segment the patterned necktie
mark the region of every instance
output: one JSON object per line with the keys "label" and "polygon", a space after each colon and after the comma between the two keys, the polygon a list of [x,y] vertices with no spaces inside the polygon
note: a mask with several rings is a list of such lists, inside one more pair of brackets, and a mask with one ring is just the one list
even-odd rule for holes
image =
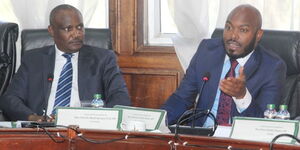
{"label": "patterned necktie", "polygon": [[56,112],[56,108],[59,106],[66,106],[66,107],[70,106],[70,102],[72,83],[72,78],[73,70],[71,60],[71,59],[73,55],[74,54],[66,53],[61,56],[64,56],[67,60],[67,61],[63,67],[61,72],[60,75],[57,88],[54,105],[53,109],[52,114],[55,114]]}
{"label": "patterned necktie", "polygon": [[[229,123],[229,120],[231,111],[232,101],[233,101],[232,97],[226,94],[221,91],[219,102],[217,116],[217,121],[219,125],[225,125]],[[231,68],[230,69],[226,75],[225,78],[230,77],[235,77],[235,69],[238,64],[238,62],[234,59],[230,59],[231,64]]]}

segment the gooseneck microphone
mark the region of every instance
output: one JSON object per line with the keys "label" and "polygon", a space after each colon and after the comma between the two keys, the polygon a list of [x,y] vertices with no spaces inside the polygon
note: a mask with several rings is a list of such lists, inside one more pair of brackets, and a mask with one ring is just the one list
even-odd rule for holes
{"label": "gooseneck microphone", "polygon": [[[177,138],[179,133],[179,130],[182,130],[181,133],[195,135],[202,135],[204,134],[199,134],[203,128],[192,128],[180,127],[180,124],[189,120],[192,118],[198,118],[204,116],[206,116],[210,118],[214,121],[214,125],[212,129],[206,135],[210,136],[214,135],[214,133],[216,130],[218,125],[217,122],[216,118],[209,109],[207,110],[203,110],[197,111],[194,115],[190,115],[194,112],[193,111],[192,109],[185,111],[177,121],[174,131],[175,135],[175,138]],[[208,129],[203,129],[206,130]],[[210,130],[209,128],[208,130]],[[191,129],[193,130],[190,130]]]}
{"label": "gooseneck microphone", "polygon": [[192,116],[194,116],[194,119],[193,117],[191,127],[194,128],[195,126],[196,114],[195,116],[197,108],[199,101],[199,100],[201,97],[203,89],[206,83],[210,78],[210,72],[206,72],[202,77],[202,80],[203,82],[200,89],[199,94],[199,98],[196,98],[194,103]]}
{"label": "gooseneck microphone", "polygon": [[48,104],[48,100],[51,90],[53,79],[53,74],[51,73],[49,73],[47,78],[47,82],[48,86],[47,85],[47,90],[44,97],[44,105],[45,103],[44,107],[45,106],[43,110],[44,111],[43,113],[43,117],[44,121],[47,121],[47,114]]}

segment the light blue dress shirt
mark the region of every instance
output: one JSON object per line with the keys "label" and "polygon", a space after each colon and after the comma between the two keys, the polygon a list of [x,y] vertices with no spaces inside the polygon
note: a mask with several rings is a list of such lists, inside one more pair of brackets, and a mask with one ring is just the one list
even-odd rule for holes
{"label": "light blue dress shirt", "polygon": [[[245,98],[237,101],[244,101],[241,103],[237,104],[237,108],[240,113],[244,111],[250,104],[252,99],[251,95],[247,89],[246,90],[246,96],[244,97]],[[225,78],[225,77],[227,73],[230,69],[231,65],[229,57],[226,55],[220,79],[220,81]],[[241,66],[245,66],[244,65],[253,53],[254,51],[251,52],[251,53],[246,56],[247,57],[237,59],[238,63],[239,63],[235,69],[235,75],[236,77],[239,76],[239,70]],[[220,94],[221,94],[221,90],[218,88],[215,98],[214,103],[211,110],[211,112],[215,117],[217,114],[218,109]],[[208,117],[203,126],[204,127],[210,127],[214,125],[214,122],[212,118]],[[234,102],[237,102],[235,98],[233,96]],[[231,120],[229,120],[229,123],[231,123]],[[243,107],[238,107],[241,106]],[[243,103],[245,104],[242,104]]]}

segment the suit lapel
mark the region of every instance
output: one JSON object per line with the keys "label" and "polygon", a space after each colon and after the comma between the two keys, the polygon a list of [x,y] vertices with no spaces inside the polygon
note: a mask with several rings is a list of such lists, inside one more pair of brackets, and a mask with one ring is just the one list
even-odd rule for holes
{"label": "suit lapel", "polygon": [[211,85],[210,85],[213,89],[210,95],[209,99],[212,99],[212,102],[211,100],[209,105],[211,109],[213,106],[217,91],[219,88],[219,84],[223,67],[225,58],[225,50],[221,46],[217,51],[213,58],[214,58],[214,64],[211,73],[212,77],[211,78]]}
{"label": "suit lapel", "polygon": [[260,47],[261,46],[257,46],[256,50],[255,50],[246,63],[244,67],[244,72],[246,76],[246,81],[250,79],[253,74],[255,73],[259,66],[261,62]]}
{"label": "suit lapel", "polygon": [[83,100],[85,95],[84,94],[84,93],[88,93],[87,90],[86,85],[88,85],[88,77],[90,76],[89,73],[94,70],[92,69],[91,68],[92,64],[94,60],[93,59],[92,55],[84,46],[80,49],[78,59],[78,89],[80,100]]}
{"label": "suit lapel", "polygon": [[49,95],[46,95],[50,89],[49,88],[49,84],[50,84],[48,80],[49,76],[52,76],[53,79],[54,68],[55,58],[55,50],[54,46],[49,47],[49,50],[45,51],[43,51],[44,53],[42,55],[43,71],[43,79],[44,95],[47,97],[44,97],[46,101],[49,97]]}
{"label": "suit lapel", "polygon": [[201,68],[204,71],[210,72],[211,76],[210,79],[205,86],[203,94],[202,99],[208,99],[208,107],[211,109],[214,103],[215,98],[217,91],[219,87],[219,83],[221,75],[225,57],[225,50],[223,46],[222,40],[218,40],[218,42],[211,48],[209,48],[208,52],[204,54],[203,53],[204,57],[202,57],[205,63],[205,67]]}

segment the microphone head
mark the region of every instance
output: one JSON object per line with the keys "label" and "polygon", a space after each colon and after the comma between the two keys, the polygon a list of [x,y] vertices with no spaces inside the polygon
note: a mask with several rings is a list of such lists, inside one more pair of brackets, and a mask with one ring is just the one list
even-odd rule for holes
{"label": "microphone head", "polygon": [[210,72],[206,72],[206,74],[205,72],[202,78],[203,81],[208,81],[210,77]]}
{"label": "microphone head", "polygon": [[53,75],[51,74],[49,74],[47,80],[49,81],[47,82],[52,82],[53,80]]}

